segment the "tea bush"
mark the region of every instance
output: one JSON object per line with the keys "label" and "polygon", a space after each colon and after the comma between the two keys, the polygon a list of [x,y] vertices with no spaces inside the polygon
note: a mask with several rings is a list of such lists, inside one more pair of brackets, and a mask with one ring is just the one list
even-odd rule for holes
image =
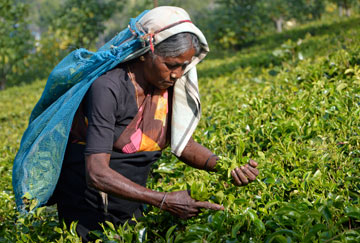
{"label": "tea bush", "polygon": [[[147,186],[157,191],[190,190],[194,198],[223,204],[226,211],[218,212],[205,210],[197,217],[186,221],[175,218],[166,212],[147,206],[144,217],[134,226],[125,225],[117,227],[109,223],[103,224],[104,232],[94,232],[99,242],[360,242],[360,236],[360,145],[360,42],[359,17],[340,22],[336,21],[305,26],[294,31],[295,39],[282,34],[269,37],[235,54],[225,53],[223,57],[210,55],[208,59],[199,65],[200,89],[202,101],[202,119],[194,135],[195,139],[212,150],[222,158],[218,166],[222,170],[218,173],[209,173],[191,168],[180,162],[166,150],[159,162],[154,165]],[[0,93],[0,173],[2,182],[0,186],[0,242],[80,242],[74,230],[76,222],[69,229],[57,221],[56,210],[52,207],[36,209],[28,215],[20,215],[15,209],[14,198],[11,186],[11,166],[31,110],[41,94],[44,81],[39,81],[30,85],[11,88]],[[230,168],[247,162],[250,157],[259,163],[260,174],[256,181],[245,187],[234,187],[229,174]]]}

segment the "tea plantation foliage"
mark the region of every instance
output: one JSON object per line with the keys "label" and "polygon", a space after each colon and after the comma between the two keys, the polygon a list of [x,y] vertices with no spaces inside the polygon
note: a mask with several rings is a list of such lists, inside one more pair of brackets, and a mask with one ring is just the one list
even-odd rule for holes
{"label": "tea plantation foliage", "polygon": [[[104,224],[105,232],[94,232],[99,238],[97,242],[342,242],[360,242],[360,118],[360,17],[340,21],[309,25],[280,34],[264,37],[251,46],[235,54],[225,54],[221,57],[211,56],[199,65],[199,72],[203,109],[201,122],[194,136],[196,140],[207,146],[223,158],[220,163],[221,173],[209,173],[193,169],[180,162],[166,150],[160,162],[155,164],[147,186],[160,191],[167,191],[191,189],[193,197],[223,204],[227,210],[220,212],[204,210],[198,217],[185,221],[173,217],[169,214],[151,206],[146,209],[146,217],[135,226],[116,227],[110,224]],[[0,92],[0,242],[81,242],[74,231],[75,223],[69,229],[58,222],[55,208],[39,208],[27,215],[21,215],[15,210],[14,197],[11,186],[11,173],[12,163],[32,108],[41,94],[45,81],[39,81],[26,86],[10,88]],[[228,172],[235,164],[245,164],[249,157],[258,161],[260,173],[257,180],[246,187],[234,187]]]}

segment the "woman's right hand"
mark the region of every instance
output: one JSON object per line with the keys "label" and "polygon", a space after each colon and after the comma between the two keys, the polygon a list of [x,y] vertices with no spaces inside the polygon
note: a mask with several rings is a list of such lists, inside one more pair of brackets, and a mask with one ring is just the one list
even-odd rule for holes
{"label": "woman's right hand", "polygon": [[176,192],[171,192],[167,194],[162,206],[161,209],[165,210],[169,212],[174,215],[183,219],[187,219],[192,217],[197,216],[201,208],[204,208],[214,210],[224,210],[224,207],[220,205],[204,201],[197,201],[190,196],[188,191],[174,191]]}
{"label": "woman's right hand", "polygon": [[245,186],[249,183],[255,180],[256,178],[259,174],[259,172],[257,168],[258,164],[257,162],[251,159],[250,159],[249,163],[244,165],[245,166],[238,167],[231,171],[231,174],[234,180],[234,184],[238,186]]}

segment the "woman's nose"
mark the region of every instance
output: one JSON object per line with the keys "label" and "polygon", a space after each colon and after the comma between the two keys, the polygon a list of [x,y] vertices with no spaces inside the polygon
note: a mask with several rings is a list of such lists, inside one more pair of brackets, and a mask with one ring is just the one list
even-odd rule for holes
{"label": "woman's nose", "polygon": [[183,74],[184,70],[180,67],[178,68],[176,68],[171,74],[171,78],[176,79],[182,78],[181,77]]}

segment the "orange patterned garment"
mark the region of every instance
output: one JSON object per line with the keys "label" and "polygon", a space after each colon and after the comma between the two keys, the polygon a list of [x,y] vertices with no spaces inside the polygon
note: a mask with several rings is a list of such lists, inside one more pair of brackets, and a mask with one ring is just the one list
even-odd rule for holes
{"label": "orange patterned garment", "polygon": [[115,143],[114,147],[125,153],[133,153],[143,151],[158,151],[163,149],[169,144],[169,137],[167,132],[169,115],[168,94],[168,90],[155,89],[151,94],[147,94],[143,102],[140,106],[137,114],[127,127],[125,129]]}

